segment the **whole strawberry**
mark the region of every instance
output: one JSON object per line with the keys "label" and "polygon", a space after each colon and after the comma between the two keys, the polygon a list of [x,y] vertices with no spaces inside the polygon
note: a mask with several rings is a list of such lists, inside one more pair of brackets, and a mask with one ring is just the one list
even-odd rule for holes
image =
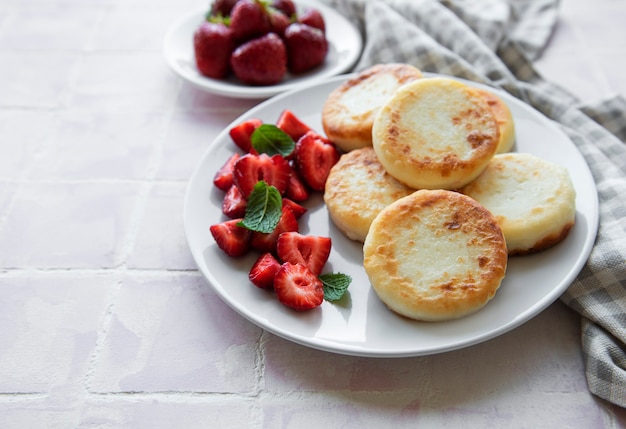
{"label": "whole strawberry", "polygon": [[265,3],[261,0],[240,0],[234,6],[231,12],[230,19],[230,27],[237,42],[241,43],[266,34],[270,31],[271,27],[270,17]]}
{"label": "whole strawberry", "polygon": [[287,49],[289,71],[295,74],[303,73],[318,66],[324,62],[328,51],[328,43],[323,31],[319,29],[305,24],[297,23],[293,23],[288,26],[284,34],[284,38]]}
{"label": "whole strawberry", "polygon": [[204,22],[195,32],[193,38],[194,49],[196,65],[200,73],[208,77],[219,79],[226,77],[230,70],[230,57],[235,48],[235,43],[231,29],[223,23]]}
{"label": "whole strawberry", "polygon": [[298,18],[298,22],[317,28],[325,32],[325,21],[321,13],[318,9],[313,8],[309,8],[302,13]]}
{"label": "whole strawberry", "polygon": [[272,7],[280,11],[284,14],[290,19],[295,16],[297,12],[295,4],[292,0],[273,0],[271,4]]}
{"label": "whole strawberry", "polygon": [[275,84],[281,81],[286,73],[287,69],[287,53],[285,44],[281,38],[273,33],[269,33],[264,36],[249,41],[239,46],[232,54],[230,60],[232,69],[235,74],[242,82],[253,85],[270,85]]}
{"label": "whole strawberry", "polygon": [[284,36],[284,32],[291,22],[289,18],[283,13],[277,9],[269,8],[268,12],[270,19],[271,32],[273,32],[282,37]]}
{"label": "whole strawberry", "polygon": [[234,6],[239,0],[215,0],[212,5],[209,13],[213,16],[220,16],[225,17],[230,15],[232,10]]}

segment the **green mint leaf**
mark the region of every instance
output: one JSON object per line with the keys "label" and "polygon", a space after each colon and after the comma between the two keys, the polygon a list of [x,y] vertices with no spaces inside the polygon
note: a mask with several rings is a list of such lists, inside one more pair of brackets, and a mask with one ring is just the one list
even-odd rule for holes
{"label": "green mint leaf", "polygon": [[342,298],[351,282],[352,278],[348,275],[340,273],[329,273],[327,274],[321,274],[319,277],[323,284],[324,292],[324,299],[328,301],[336,301]]}
{"label": "green mint leaf", "polygon": [[271,156],[277,154],[281,155],[285,157],[291,154],[295,147],[295,143],[291,137],[275,125],[269,124],[262,124],[254,130],[251,136],[251,142],[254,149],[260,153],[265,153]]}
{"label": "green mint leaf", "polygon": [[282,212],[282,197],[277,189],[263,181],[258,181],[248,198],[244,219],[238,225],[253,231],[264,233],[269,233],[274,230],[280,219]]}

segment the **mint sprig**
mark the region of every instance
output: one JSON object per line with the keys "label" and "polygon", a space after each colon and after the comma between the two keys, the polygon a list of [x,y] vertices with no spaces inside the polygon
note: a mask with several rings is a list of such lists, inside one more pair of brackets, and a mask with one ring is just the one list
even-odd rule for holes
{"label": "mint sprig", "polygon": [[319,275],[319,279],[322,281],[324,290],[324,299],[328,301],[337,301],[343,297],[351,282],[352,278],[348,275],[341,273],[328,273]]}
{"label": "mint sprig", "polygon": [[295,147],[295,142],[288,134],[273,124],[262,124],[254,130],[251,136],[251,142],[254,149],[259,153],[265,153],[271,156],[278,154],[287,157],[292,153]]}
{"label": "mint sprig", "polygon": [[280,219],[282,212],[282,197],[276,187],[269,185],[264,181],[258,181],[254,187],[248,198],[244,219],[236,224],[253,231],[264,233],[270,233],[275,229]]}

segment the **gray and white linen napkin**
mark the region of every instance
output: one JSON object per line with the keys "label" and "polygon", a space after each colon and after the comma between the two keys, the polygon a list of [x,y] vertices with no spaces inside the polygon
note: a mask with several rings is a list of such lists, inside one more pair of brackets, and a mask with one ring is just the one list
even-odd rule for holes
{"label": "gray and white linen napkin", "polygon": [[589,259],[578,277],[560,299],[582,316],[582,349],[589,389],[594,395],[626,408],[626,202],[623,198],[626,186],[626,100],[618,97],[592,105],[582,106],[578,99],[561,88],[546,81],[534,70],[532,63],[547,44],[558,17],[558,0],[320,0],[334,8],[359,26],[365,40],[364,51],[354,70],[359,71],[377,63],[400,62],[411,64],[426,72],[441,73],[488,84],[506,91],[525,102],[560,124],[584,156],[594,176],[600,200],[600,225],[596,242]]}

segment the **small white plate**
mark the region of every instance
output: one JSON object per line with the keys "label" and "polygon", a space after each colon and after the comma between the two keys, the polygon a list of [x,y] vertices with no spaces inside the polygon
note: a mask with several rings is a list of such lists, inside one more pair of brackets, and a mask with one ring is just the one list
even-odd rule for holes
{"label": "small white plate", "polygon": [[166,35],[164,41],[164,54],[167,62],[176,73],[186,80],[199,87],[212,93],[237,98],[258,99],[267,98],[286,91],[291,90],[301,85],[323,80],[345,72],[352,68],[361,54],[363,44],[361,36],[357,28],[344,17],[333,9],[314,0],[296,0],[296,5],[299,12],[308,8],[317,8],[323,15],[326,25],[326,34],[329,44],[329,49],[325,61],[321,66],[303,74],[295,75],[287,74],[282,82],[276,85],[266,86],[253,86],[242,84],[234,76],[224,80],[212,79],[201,75],[196,68],[193,47],[193,34],[203,21],[207,8],[193,12],[175,22]]}
{"label": "small white plate", "polygon": [[[255,324],[277,335],[306,346],[342,354],[376,357],[399,357],[432,354],[465,347],[496,337],[528,321],[556,300],[576,278],[591,252],[598,226],[598,204],[596,188],[590,171],[584,159],[573,143],[556,124],[532,108],[505,93],[492,89],[510,106],[516,125],[516,152],[528,152],[565,167],[569,170],[576,192],[576,224],[563,242],[539,254],[510,258],[505,279],[493,300],[477,313],[457,320],[431,323],[413,321],[397,316],[384,306],[373,291],[362,265],[362,245],[344,237],[330,221],[326,207],[319,194],[306,204],[309,211],[300,221],[302,233],[329,236],[333,239],[332,253],[324,271],[350,274],[353,280],[341,305],[324,302],[320,308],[299,314],[279,304],[273,293],[258,289],[248,281],[248,272],[257,255],[253,254],[241,259],[229,258],[217,247],[209,231],[210,225],[225,219],[221,212],[223,193],[212,185],[213,175],[236,149],[225,129],[210,146],[190,180],[185,198],[184,224],[187,240],[198,267],[215,291],[226,303]],[[347,79],[351,75],[332,78],[328,81],[277,96],[260,104],[234,121],[232,125],[255,116],[266,122],[274,123],[283,109],[288,108],[312,128],[321,132],[321,107],[330,92]]]}

